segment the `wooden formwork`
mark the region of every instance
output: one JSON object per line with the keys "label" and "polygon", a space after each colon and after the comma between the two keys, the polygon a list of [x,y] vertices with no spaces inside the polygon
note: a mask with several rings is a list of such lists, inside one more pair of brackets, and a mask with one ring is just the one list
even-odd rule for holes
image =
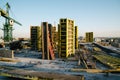
{"label": "wooden formwork", "polygon": [[53,48],[52,40],[51,37],[52,39],[51,34],[51,28],[52,30],[51,26],[52,27],[50,24],[49,26],[47,22],[43,22],[42,25],[42,59],[49,59],[47,60],[51,59],[55,59]]}

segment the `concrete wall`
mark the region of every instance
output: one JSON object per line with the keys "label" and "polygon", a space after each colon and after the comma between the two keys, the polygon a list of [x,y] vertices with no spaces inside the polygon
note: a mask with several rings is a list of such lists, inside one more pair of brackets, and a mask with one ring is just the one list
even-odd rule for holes
{"label": "concrete wall", "polygon": [[14,54],[13,50],[0,50],[0,57],[10,58],[14,58]]}

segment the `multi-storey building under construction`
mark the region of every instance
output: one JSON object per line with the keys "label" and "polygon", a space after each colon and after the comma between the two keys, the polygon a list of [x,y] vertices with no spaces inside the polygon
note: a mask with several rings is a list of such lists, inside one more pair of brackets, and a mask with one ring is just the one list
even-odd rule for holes
{"label": "multi-storey building under construction", "polygon": [[78,49],[78,28],[79,27],[75,26],[75,49]]}
{"label": "multi-storey building under construction", "polygon": [[60,21],[58,27],[58,33],[59,37],[58,44],[58,49],[59,57],[64,58],[66,58],[70,55],[75,53],[75,32],[74,21],[66,18],[64,19],[60,19]]}
{"label": "multi-storey building under construction", "polygon": [[86,32],[86,36],[85,39],[86,37],[86,42],[93,42],[93,32]]}
{"label": "multi-storey building under construction", "polygon": [[31,31],[30,29],[31,34],[30,32],[31,36],[31,49],[34,50],[41,51],[42,47],[41,40],[41,27],[37,26],[32,26],[30,27]]}
{"label": "multi-storey building under construction", "polygon": [[42,29],[42,59],[49,59],[47,60],[51,59],[55,59],[54,50],[53,49],[52,36],[52,25],[47,23],[48,22],[42,22],[42,26],[41,24],[42,27],[41,31]]}

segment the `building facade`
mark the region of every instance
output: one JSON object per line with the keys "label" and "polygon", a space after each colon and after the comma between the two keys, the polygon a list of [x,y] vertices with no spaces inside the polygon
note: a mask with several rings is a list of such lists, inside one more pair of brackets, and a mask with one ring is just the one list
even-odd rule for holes
{"label": "building facade", "polygon": [[86,37],[85,38],[86,42],[93,42],[93,32],[86,32]]}
{"label": "building facade", "polygon": [[58,33],[59,37],[58,40],[59,38],[58,43],[58,49],[59,57],[64,58],[66,58],[72,54],[76,53],[75,52],[75,32],[74,21],[66,18],[62,19],[61,18],[58,26]]}
{"label": "building facade", "polygon": [[75,26],[75,49],[78,49],[78,28],[79,27]]}
{"label": "building facade", "polygon": [[31,42],[31,49],[34,50],[41,51],[42,49],[42,43],[41,38],[42,40],[41,35],[41,27],[39,26],[31,26],[30,28]]}

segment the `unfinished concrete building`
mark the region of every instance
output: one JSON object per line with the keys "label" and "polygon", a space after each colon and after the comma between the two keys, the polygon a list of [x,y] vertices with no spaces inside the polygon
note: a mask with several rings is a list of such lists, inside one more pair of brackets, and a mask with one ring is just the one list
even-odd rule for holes
{"label": "unfinished concrete building", "polygon": [[86,32],[86,37],[85,38],[86,42],[93,42],[93,32]]}
{"label": "unfinished concrete building", "polygon": [[30,32],[31,36],[31,48],[32,50],[41,51],[42,49],[42,43],[41,38],[42,40],[41,33],[41,27],[39,26],[32,26],[30,27],[31,31],[30,29],[31,34]]}
{"label": "unfinished concrete building", "polygon": [[58,45],[59,49],[58,48],[59,52],[59,57],[64,58],[66,58],[72,54],[76,53],[75,52],[75,30],[73,29],[75,29],[74,25],[74,21],[66,18],[62,19],[60,19],[60,24],[59,22],[58,28],[59,42],[59,47]]}
{"label": "unfinished concrete building", "polygon": [[78,49],[78,28],[79,27],[75,26],[75,49]]}
{"label": "unfinished concrete building", "polygon": [[51,59],[55,59],[53,48],[52,39],[52,25],[47,23],[48,22],[42,22],[42,26],[41,24],[42,28],[42,59],[46,59],[50,60]]}

